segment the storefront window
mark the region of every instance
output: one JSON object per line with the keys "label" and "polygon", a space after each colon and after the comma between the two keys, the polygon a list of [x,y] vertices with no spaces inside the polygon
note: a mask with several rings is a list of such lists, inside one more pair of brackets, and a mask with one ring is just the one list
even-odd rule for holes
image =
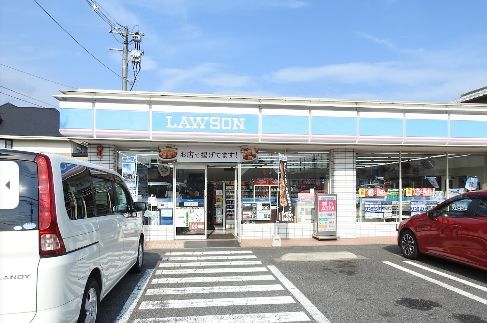
{"label": "storefront window", "polygon": [[406,218],[413,215],[422,213],[430,209],[447,198],[446,175],[447,177],[446,158],[446,154],[401,153],[402,165],[402,181],[403,193],[402,198],[403,202],[402,209],[402,218]]}
{"label": "storefront window", "polygon": [[487,154],[452,154],[448,154],[449,178],[449,197],[451,197],[468,191],[483,190],[487,190]]}
{"label": "storefront window", "polygon": [[[403,153],[388,152],[386,153],[357,153],[357,221],[370,222],[380,222],[399,221],[410,216],[425,212],[450,197],[469,191],[487,189],[487,154],[478,154],[401,152]],[[399,164],[401,168],[399,173]]]}
{"label": "storefront window", "polygon": [[399,152],[388,152],[386,153],[358,153],[356,160],[356,169],[357,201],[356,205],[357,211],[357,220],[365,222],[382,222],[397,221],[399,214]]}
{"label": "storefront window", "polygon": [[288,217],[279,216],[280,196],[279,180],[283,175],[280,169],[279,153],[272,153],[260,152],[258,160],[242,164],[242,223],[273,223],[277,222],[310,223],[315,205],[315,193],[328,193],[329,177],[329,155],[325,153],[306,153],[294,152],[280,155],[285,157],[287,161],[285,170],[287,178],[288,191],[290,196],[291,205],[290,210],[292,215]]}
{"label": "storefront window", "polygon": [[242,164],[241,193],[242,223],[273,223],[277,220],[278,200],[278,153],[259,152],[259,157],[254,161]]}

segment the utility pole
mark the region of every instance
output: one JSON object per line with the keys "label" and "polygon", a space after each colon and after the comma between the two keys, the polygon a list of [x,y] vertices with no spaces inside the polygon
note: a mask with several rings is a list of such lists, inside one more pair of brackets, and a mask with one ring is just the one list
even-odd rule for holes
{"label": "utility pole", "polygon": [[122,64],[122,91],[127,91],[128,75],[127,77],[128,67],[128,28],[129,27],[125,26],[123,32],[123,43]]}
{"label": "utility pole", "polygon": [[[110,15],[103,10],[103,8],[93,0],[86,0],[86,1],[98,16],[106,23],[110,26],[110,33],[121,38],[121,42],[123,46],[122,49],[111,48],[111,50],[122,51],[122,91],[127,91],[129,82],[128,77],[128,67],[129,59],[132,63],[132,67],[134,74],[134,78],[131,82],[131,90],[134,85],[141,68],[141,58],[144,53],[141,49],[141,41],[144,34],[138,31],[132,32],[129,31],[128,26],[123,26],[115,21]],[[133,50],[129,50],[129,43],[133,43],[135,48]],[[132,40],[129,40],[129,36],[131,36]]]}

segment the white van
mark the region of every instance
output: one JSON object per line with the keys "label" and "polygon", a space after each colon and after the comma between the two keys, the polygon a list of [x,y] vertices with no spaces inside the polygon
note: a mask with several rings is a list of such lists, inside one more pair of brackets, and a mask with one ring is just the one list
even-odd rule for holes
{"label": "white van", "polygon": [[142,227],[142,214],[145,209],[145,203],[134,203],[121,177],[115,172],[90,164],[54,155],[0,149],[0,322],[96,322],[99,303],[117,283],[131,268],[136,272],[142,270],[144,249],[144,239]]}

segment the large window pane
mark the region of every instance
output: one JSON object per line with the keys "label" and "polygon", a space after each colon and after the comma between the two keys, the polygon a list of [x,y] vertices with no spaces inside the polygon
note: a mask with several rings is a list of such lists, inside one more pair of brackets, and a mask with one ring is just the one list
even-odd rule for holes
{"label": "large window pane", "polygon": [[487,190],[487,154],[452,154],[448,154],[449,176],[449,197],[454,196],[462,193],[468,191],[483,190]]}
{"label": "large window pane", "polygon": [[357,153],[356,163],[357,193],[357,220],[367,222],[382,222],[397,221],[399,216],[399,152],[394,152],[378,153],[374,152],[368,153]]}
{"label": "large window pane", "polygon": [[433,207],[447,198],[446,185],[446,155],[441,153],[437,154],[415,153],[402,153],[402,176],[403,198],[403,217],[405,218],[409,216],[425,212]]}

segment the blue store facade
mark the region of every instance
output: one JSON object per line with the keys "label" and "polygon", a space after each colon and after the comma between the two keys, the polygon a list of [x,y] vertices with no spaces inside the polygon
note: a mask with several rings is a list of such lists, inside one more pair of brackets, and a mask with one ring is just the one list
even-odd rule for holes
{"label": "blue store facade", "polygon": [[[312,237],[316,194],[336,194],[336,231],[339,238],[394,235],[397,221],[425,210],[447,198],[468,190],[487,189],[487,104],[444,104],[368,101],[351,101],[307,98],[261,97],[91,90],[62,91],[57,97],[60,105],[60,131],[62,135],[87,143],[90,161],[118,170],[125,176],[135,198],[149,202],[152,208],[146,215],[146,233],[149,239],[205,239],[219,233],[240,239],[270,238],[277,233],[283,238]],[[290,216],[284,217],[277,210],[285,198],[279,185],[285,174]],[[279,167],[284,159],[286,170]]]}

